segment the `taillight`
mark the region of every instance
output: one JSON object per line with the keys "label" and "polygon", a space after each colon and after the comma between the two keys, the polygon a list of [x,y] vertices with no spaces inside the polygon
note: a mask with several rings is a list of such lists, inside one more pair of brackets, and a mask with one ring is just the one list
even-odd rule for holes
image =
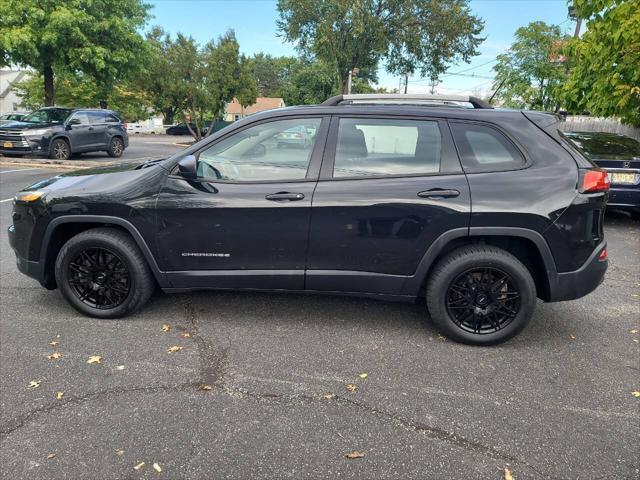
{"label": "taillight", "polygon": [[599,262],[600,261],[604,261],[607,260],[608,256],[607,248],[605,247],[601,252],[598,257]]}
{"label": "taillight", "polygon": [[597,169],[581,171],[580,191],[583,193],[591,193],[609,190],[610,182],[606,171]]}

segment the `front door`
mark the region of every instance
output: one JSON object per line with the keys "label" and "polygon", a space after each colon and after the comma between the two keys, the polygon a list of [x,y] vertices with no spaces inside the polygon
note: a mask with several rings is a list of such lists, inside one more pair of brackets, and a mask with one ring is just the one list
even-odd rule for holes
{"label": "front door", "polygon": [[[328,121],[318,117],[300,117],[293,119],[274,119],[252,124],[223,138],[196,153],[198,180],[188,180],[176,174],[169,175],[157,202],[158,228],[157,243],[160,265],[175,288],[190,287],[304,289],[304,273],[312,198],[317,179]],[[284,132],[303,127],[309,134],[310,141],[284,145],[279,141]]]}
{"label": "front door", "polygon": [[445,122],[437,120],[363,116],[350,118],[333,118],[329,135],[336,142],[329,142],[313,201],[306,283],[307,290],[401,294],[406,281],[413,275],[430,245],[443,233],[453,229],[468,229],[471,203],[469,188]]}

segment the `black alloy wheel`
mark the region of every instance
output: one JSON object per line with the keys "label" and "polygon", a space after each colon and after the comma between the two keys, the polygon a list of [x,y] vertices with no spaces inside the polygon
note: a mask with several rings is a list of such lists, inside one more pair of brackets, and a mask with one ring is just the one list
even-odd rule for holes
{"label": "black alloy wheel", "polygon": [[446,295],[446,307],[451,319],[462,329],[473,334],[484,334],[497,332],[510,324],[516,317],[520,309],[520,301],[521,295],[515,282],[508,274],[497,268],[485,267],[483,268],[472,268],[459,275],[450,283]]}
{"label": "black alloy wheel", "polygon": [[67,280],[71,289],[81,302],[90,307],[98,309],[113,309],[122,304],[130,294],[131,286],[131,275],[126,265],[118,255],[106,248],[88,248],[81,251],[68,265],[69,270]]}

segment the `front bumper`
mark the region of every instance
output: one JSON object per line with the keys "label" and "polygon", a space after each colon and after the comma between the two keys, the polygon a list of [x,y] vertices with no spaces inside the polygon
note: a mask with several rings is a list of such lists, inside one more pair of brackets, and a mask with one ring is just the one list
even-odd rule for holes
{"label": "front bumper", "polygon": [[43,137],[32,137],[24,136],[18,141],[6,142],[12,144],[12,148],[7,148],[3,145],[6,143],[0,138],[0,154],[5,155],[18,155],[41,156],[48,156],[49,140]]}
{"label": "front bumper", "polygon": [[575,271],[557,274],[556,280],[552,282],[549,302],[554,302],[572,300],[580,298],[592,292],[603,282],[608,265],[608,260],[600,260],[599,256],[606,247],[606,241],[597,247],[582,267]]}
{"label": "front bumper", "polygon": [[12,224],[8,229],[8,233],[9,243],[15,254],[17,267],[20,272],[39,281],[45,288],[49,283],[45,273],[44,263],[40,261],[33,261],[25,259],[17,253],[16,244],[16,238],[15,229]]}

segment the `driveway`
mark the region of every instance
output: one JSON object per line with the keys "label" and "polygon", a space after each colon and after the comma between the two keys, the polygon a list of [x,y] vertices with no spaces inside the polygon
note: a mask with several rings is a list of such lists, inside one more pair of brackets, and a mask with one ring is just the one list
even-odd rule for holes
{"label": "driveway", "polygon": [[[219,292],[166,295],[158,293],[142,311],[128,319],[103,321],[82,317],[65,303],[58,291],[45,291],[34,281],[18,273],[5,236],[11,213],[11,202],[0,203],[0,334],[0,449],[1,479],[217,478],[435,478],[500,479],[507,466],[518,480],[533,478],[638,478],[640,465],[639,444],[640,400],[631,393],[640,390],[640,224],[619,213],[607,216],[606,227],[611,265],[604,284],[593,294],[578,301],[540,305],[529,327],[518,337],[499,347],[483,348],[460,345],[443,339],[426,319],[424,303],[412,305],[351,298]],[[0,174],[0,200],[10,198],[19,187],[56,172],[32,170]],[[361,459],[345,457],[355,451],[365,454]],[[91,356],[100,356],[100,363],[87,363]]]}

